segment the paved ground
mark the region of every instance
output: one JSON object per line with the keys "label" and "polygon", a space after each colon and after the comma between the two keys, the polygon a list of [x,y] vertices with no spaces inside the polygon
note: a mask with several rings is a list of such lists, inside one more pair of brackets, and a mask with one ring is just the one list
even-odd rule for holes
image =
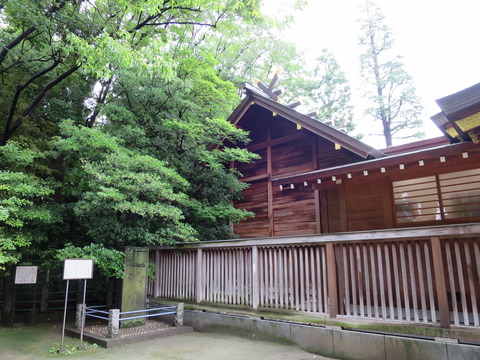
{"label": "paved ground", "polygon": [[[88,347],[83,351],[74,350],[71,355],[61,354],[54,355],[49,353],[59,347],[61,340],[61,325],[44,324],[31,327],[19,325],[13,328],[0,327],[0,359],[5,360],[62,359],[93,359],[116,360],[120,359],[193,360],[223,360],[227,359],[244,360],[279,360],[283,359],[294,360],[327,360],[327,358],[305,352],[296,347],[261,341],[255,341],[227,335],[200,333],[185,334],[109,349],[97,347]],[[80,341],[65,337],[65,344],[67,349],[74,349]]]}

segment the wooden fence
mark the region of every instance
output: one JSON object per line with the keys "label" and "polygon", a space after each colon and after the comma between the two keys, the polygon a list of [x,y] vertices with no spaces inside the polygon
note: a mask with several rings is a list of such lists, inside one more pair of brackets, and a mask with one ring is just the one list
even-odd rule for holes
{"label": "wooden fence", "polygon": [[156,264],[156,280],[148,283],[148,295],[153,297],[209,303],[245,306],[255,309],[280,309],[335,317],[373,319],[386,322],[401,321],[412,323],[437,324],[445,328],[451,325],[480,327],[477,300],[480,296],[480,224],[446,226],[282,238],[270,238],[185,244],[174,247],[155,247],[150,249],[150,260]]}

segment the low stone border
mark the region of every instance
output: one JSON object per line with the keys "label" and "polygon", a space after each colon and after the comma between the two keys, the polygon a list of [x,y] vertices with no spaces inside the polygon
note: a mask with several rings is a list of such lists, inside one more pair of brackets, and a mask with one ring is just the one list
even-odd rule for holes
{"label": "low stone border", "polygon": [[429,360],[463,360],[480,359],[480,346],[460,344],[453,339],[437,339],[415,338],[392,334],[380,334],[349,330],[335,327],[299,324],[280,321],[265,320],[258,318],[189,310],[185,311],[184,323],[193,327],[196,332],[215,332],[228,333],[252,339],[266,340],[298,345],[306,351],[324,356],[340,359],[371,360],[412,360],[416,359]]}

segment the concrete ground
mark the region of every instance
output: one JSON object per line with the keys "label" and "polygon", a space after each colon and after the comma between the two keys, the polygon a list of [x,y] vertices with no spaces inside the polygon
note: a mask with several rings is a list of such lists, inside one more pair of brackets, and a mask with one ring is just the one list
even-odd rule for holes
{"label": "concrete ground", "polygon": [[306,352],[296,347],[269,342],[241,338],[233,336],[208,333],[190,333],[107,349],[99,347],[92,347],[87,344],[85,349],[80,351],[75,349],[79,344],[79,340],[65,337],[65,347],[70,354],[54,354],[61,341],[61,325],[55,324],[42,324],[31,327],[17,324],[14,328],[0,327],[0,359],[7,360],[59,359],[63,358],[82,359],[99,359],[110,360],[126,359],[187,360],[222,360],[226,359],[249,360],[277,360],[281,359],[296,360],[327,360],[328,358]]}

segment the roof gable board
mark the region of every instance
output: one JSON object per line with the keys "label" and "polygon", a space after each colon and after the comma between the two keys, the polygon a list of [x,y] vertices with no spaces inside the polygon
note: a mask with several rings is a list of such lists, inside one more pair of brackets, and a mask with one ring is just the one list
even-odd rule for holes
{"label": "roof gable board", "polygon": [[292,122],[299,125],[315,134],[324,138],[366,159],[379,158],[385,156],[384,153],[330,126],[308,116],[300,113],[289,107],[266,97],[261,91],[247,84],[245,87],[247,92],[245,97],[240,104],[229,117],[229,121],[237,125],[251,106],[255,104],[275,113]]}

